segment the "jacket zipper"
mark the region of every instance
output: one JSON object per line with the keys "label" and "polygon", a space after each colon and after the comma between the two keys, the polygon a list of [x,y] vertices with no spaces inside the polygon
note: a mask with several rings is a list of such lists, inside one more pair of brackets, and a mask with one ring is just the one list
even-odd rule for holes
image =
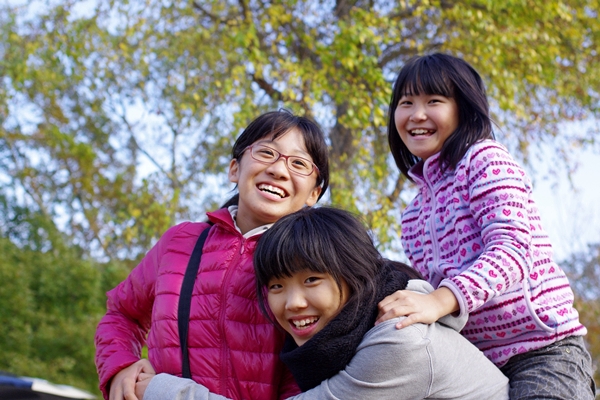
{"label": "jacket zipper", "polygon": [[437,246],[437,237],[435,229],[435,219],[436,207],[437,203],[434,190],[426,176],[424,173],[423,177],[430,195],[432,205],[430,214],[429,219],[429,225],[433,255],[432,269],[430,269],[430,274],[433,276],[438,268],[439,258],[439,250]]}
{"label": "jacket zipper", "polygon": [[227,308],[226,288],[229,287],[229,281],[234,270],[237,266],[245,247],[246,239],[242,237],[239,250],[236,255],[235,259],[229,264],[221,289],[221,312],[219,316],[219,330],[222,338],[221,345],[221,385],[220,392],[226,395],[228,368],[228,349],[224,324]]}

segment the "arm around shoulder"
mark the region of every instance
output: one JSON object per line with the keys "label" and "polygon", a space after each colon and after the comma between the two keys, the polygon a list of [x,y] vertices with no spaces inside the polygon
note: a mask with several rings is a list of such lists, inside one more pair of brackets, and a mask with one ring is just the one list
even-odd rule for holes
{"label": "arm around shoulder", "polygon": [[[459,302],[461,314],[472,312],[494,297],[501,295],[528,276],[532,261],[529,250],[532,243],[532,236],[530,228],[531,192],[531,185],[524,171],[513,159],[504,147],[493,141],[485,141],[472,146],[468,153],[467,161],[458,167],[456,173],[457,180],[467,182],[459,200],[467,202],[468,208],[460,208],[469,213],[462,216],[465,223],[457,228],[468,230],[469,234],[464,234],[456,251],[467,255],[460,266],[460,274],[445,279],[438,285],[448,287],[455,295]],[[478,287],[478,290],[470,290],[471,287]]]}
{"label": "arm around shoulder", "polygon": [[466,400],[478,400],[482,398],[497,400],[508,400],[508,379],[482,353],[457,332],[450,328],[437,323],[429,325],[423,324],[414,324],[397,331],[395,327],[396,319],[392,319],[378,325],[366,334],[354,357],[345,369],[333,377],[323,382],[319,386],[292,398],[298,400],[324,399],[331,400],[361,400],[367,398],[387,399],[391,400],[441,398],[458,398]]}
{"label": "arm around shoulder", "polygon": [[207,388],[189,379],[177,377],[172,375],[164,374],[158,374],[152,378],[144,393],[143,400],[228,400],[227,398],[213,393],[210,393]]}
{"label": "arm around shoulder", "polygon": [[394,327],[398,319],[391,319],[376,326],[366,334],[355,355],[345,369],[333,377],[323,382],[318,386],[291,399],[297,400],[320,399],[335,399],[356,400],[368,398],[387,399],[402,399],[427,398],[428,390],[431,385],[432,375],[432,361],[427,349],[428,341],[424,336],[423,324],[415,324],[399,330]]}

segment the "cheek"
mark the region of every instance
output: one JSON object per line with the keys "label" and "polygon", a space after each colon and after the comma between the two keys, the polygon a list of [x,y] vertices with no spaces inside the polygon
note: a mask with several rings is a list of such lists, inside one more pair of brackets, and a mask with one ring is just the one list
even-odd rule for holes
{"label": "cheek", "polygon": [[267,294],[267,304],[272,312],[274,312],[275,300],[274,296],[271,294]]}
{"label": "cheek", "polygon": [[399,121],[401,118],[401,116],[398,108],[397,107],[394,113],[394,117],[395,125],[398,126],[399,122]]}
{"label": "cheek", "polygon": [[401,108],[397,108],[394,114],[394,120],[395,126],[399,133],[402,133],[402,127],[405,125],[406,121],[406,114]]}
{"label": "cheek", "polygon": [[267,303],[276,320],[279,322],[281,315],[282,317],[283,306],[282,302],[280,300],[279,296],[270,294],[272,295],[267,295]]}

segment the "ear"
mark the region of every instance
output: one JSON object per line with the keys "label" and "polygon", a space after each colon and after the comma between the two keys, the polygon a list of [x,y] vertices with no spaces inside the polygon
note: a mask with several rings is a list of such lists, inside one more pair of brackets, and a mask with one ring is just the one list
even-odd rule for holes
{"label": "ear", "polygon": [[239,164],[237,159],[232,159],[230,162],[228,176],[230,182],[234,183],[238,183],[239,179]]}
{"label": "ear", "polygon": [[311,207],[316,203],[318,199],[322,189],[320,186],[316,186],[311,192],[308,198],[305,203],[307,206]]}

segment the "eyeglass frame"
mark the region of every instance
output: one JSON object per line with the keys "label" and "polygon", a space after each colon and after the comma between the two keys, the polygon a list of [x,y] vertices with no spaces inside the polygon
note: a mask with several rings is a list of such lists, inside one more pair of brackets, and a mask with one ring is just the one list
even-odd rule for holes
{"label": "eyeglass frame", "polygon": [[[285,162],[284,163],[289,172],[301,176],[309,176],[315,171],[319,174],[319,169],[317,165],[313,162],[306,158],[298,156],[291,155],[285,155],[277,150],[271,147],[267,146],[263,144],[255,144],[250,145],[243,150],[242,154],[248,150],[250,150],[250,154],[253,160],[264,164],[271,165],[276,163],[279,159],[283,158]],[[276,159],[271,162],[265,162],[267,161],[257,159],[254,155],[252,150],[255,146],[259,146],[264,147],[279,155]],[[290,157],[297,158],[305,161],[312,165],[313,169],[307,174],[303,174],[290,168],[288,161]]]}

